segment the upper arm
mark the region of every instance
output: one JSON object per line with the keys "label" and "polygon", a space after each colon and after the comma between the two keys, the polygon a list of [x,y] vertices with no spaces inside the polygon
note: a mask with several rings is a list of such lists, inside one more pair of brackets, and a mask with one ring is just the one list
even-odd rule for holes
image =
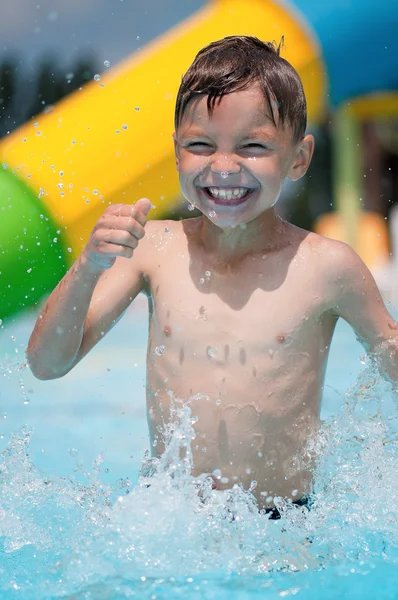
{"label": "upper arm", "polygon": [[93,347],[118,321],[123,315],[130,304],[143,288],[144,284],[142,277],[136,270],[129,269],[125,262],[131,259],[117,258],[113,266],[102,274],[97,284],[92,297],[85,322],[82,342],[74,364],[80,361]]}
{"label": "upper arm", "polygon": [[[85,322],[83,336],[81,345],[73,365],[77,364],[112,327],[118,322],[137,295],[143,291],[148,292],[146,274],[149,266],[149,254],[145,235],[131,258],[118,257],[112,267],[102,273],[94,290]],[[152,229],[151,225],[148,223],[145,228]]]}
{"label": "upper arm", "polygon": [[397,333],[397,325],[385,306],[380,293],[373,277],[368,268],[350,246],[339,242],[333,242],[331,246],[330,264],[325,275],[330,275],[328,284],[331,288],[331,310],[346,321],[352,326],[361,342],[367,350],[373,350],[384,342],[395,340]]}

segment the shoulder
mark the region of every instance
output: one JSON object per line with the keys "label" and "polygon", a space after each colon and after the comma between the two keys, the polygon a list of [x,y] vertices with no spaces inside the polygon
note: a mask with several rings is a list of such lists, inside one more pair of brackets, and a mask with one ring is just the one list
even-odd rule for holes
{"label": "shoulder", "polygon": [[333,305],[344,297],[362,295],[374,289],[375,285],[373,277],[365,264],[351,246],[346,243],[321,236],[314,233],[309,233],[300,245],[299,254],[302,258],[302,267],[308,269],[311,277],[316,280],[326,306]]}
{"label": "shoulder", "polygon": [[363,311],[364,305],[375,304],[381,302],[380,294],[372,274],[361,258],[350,245],[339,241],[324,238],[320,245],[322,251],[320,260],[322,285],[327,306],[335,313],[346,318],[349,314],[348,323],[353,321],[352,313]]}
{"label": "shoulder", "polygon": [[325,270],[331,281],[344,282],[348,283],[362,279],[370,274],[364,262],[351,246],[347,243],[318,236],[323,240],[319,242],[321,263]]}
{"label": "shoulder", "polygon": [[171,220],[153,220],[148,221],[145,226],[145,235],[142,241],[142,245],[147,246],[147,245],[161,247],[168,244],[171,238],[170,233],[174,233],[180,228],[179,223]]}
{"label": "shoulder", "polygon": [[140,242],[136,251],[136,259],[139,263],[144,274],[150,274],[153,268],[158,268],[165,259],[170,263],[170,258],[179,254],[184,248],[186,244],[186,235],[184,229],[184,221],[162,220],[149,220],[145,227],[145,235]]}
{"label": "shoulder", "polygon": [[159,249],[165,249],[166,247],[175,246],[184,242],[191,236],[195,234],[200,226],[201,218],[184,219],[176,221],[172,220],[150,220],[146,225],[146,233],[145,235],[146,243],[153,246],[154,245]]}
{"label": "shoulder", "polygon": [[308,235],[304,238],[299,250],[306,254],[308,259],[312,259],[322,271],[329,277],[341,277],[349,273],[353,270],[357,271],[366,268],[362,260],[349,244],[321,236],[312,232],[307,232]]}

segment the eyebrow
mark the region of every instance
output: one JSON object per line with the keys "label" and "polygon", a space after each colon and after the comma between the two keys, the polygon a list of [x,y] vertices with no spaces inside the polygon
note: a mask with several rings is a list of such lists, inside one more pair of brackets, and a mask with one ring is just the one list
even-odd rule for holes
{"label": "eyebrow", "polygon": [[[273,142],[276,140],[275,133],[269,131],[265,132],[263,131],[261,132],[253,130],[246,132],[237,132],[237,138],[244,139],[258,140],[266,142]],[[203,131],[194,130],[182,135],[182,139],[189,140],[200,138],[208,138],[212,137]]]}
{"label": "eyebrow", "polygon": [[263,139],[265,138],[270,139],[274,139],[275,136],[269,132],[265,132],[252,131],[247,134],[248,135],[243,135],[241,136],[245,138],[256,139]]}

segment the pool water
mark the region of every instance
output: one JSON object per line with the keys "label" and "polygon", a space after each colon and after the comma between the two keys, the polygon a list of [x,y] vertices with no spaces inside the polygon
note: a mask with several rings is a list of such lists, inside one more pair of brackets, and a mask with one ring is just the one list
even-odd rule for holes
{"label": "pool water", "polygon": [[[397,398],[390,385],[382,381],[366,361],[351,329],[343,322],[339,322],[331,349],[322,409],[323,430],[312,446],[320,455],[315,486],[316,500],[311,512],[280,502],[281,520],[271,521],[256,512],[251,494],[238,489],[223,494],[210,492],[207,482],[195,483],[190,475],[190,445],[195,417],[187,404],[175,402],[174,427],[170,427],[168,451],[157,466],[150,488],[138,484],[138,473],[148,447],[145,403],[146,301],[141,297],[108,336],[63,380],[39,382],[23,366],[25,349],[35,316],[25,316],[0,331],[0,363],[2,379],[0,401],[0,598],[46,599],[53,598],[111,599],[128,598],[171,600],[175,598],[252,600],[291,597],[303,599],[396,599],[398,595],[398,507]],[[186,460],[181,460],[181,447],[186,451]]]}

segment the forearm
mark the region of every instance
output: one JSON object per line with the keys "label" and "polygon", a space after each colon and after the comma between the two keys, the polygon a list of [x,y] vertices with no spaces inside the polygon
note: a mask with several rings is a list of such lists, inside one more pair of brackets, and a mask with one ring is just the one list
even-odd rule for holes
{"label": "forearm", "polygon": [[40,379],[51,379],[60,377],[69,371],[79,351],[83,337],[86,318],[93,293],[102,272],[90,265],[82,255],[74,264],[49,297],[41,313],[38,318],[30,338],[27,350],[27,360],[34,375]]}

